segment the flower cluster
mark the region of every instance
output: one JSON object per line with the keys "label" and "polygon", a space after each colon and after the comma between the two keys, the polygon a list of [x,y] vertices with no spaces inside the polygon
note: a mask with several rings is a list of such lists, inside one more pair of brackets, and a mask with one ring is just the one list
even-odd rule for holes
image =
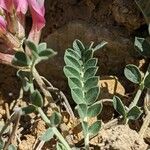
{"label": "flower cluster", "polygon": [[[45,16],[44,0],[0,0],[0,39],[2,39],[2,46],[3,44],[7,45],[7,51],[6,49],[4,50],[0,48],[0,63],[6,63],[6,62],[10,63],[13,56],[12,54],[17,50],[21,50],[22,44],[23,39],[25,39],[25,16],[29,8],[29,11],[32,17],[32,26],[29,34],[27,38],[35,42],[36,43],[40,42],[39,41],[41,30],[45,25],[45,21],[44,14]],[[11,52],[11,56],[10,54]]]}

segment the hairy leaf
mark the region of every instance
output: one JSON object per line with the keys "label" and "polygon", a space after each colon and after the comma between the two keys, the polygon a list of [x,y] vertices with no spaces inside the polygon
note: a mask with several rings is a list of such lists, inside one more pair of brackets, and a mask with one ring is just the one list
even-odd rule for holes
{"label": "hairy leaf", "polygon": [[60,114],[61,113],[59,113],[55,111],[56,112],[52,112],[54,113],[50,116],[51,125],[54,126],[58,126],[56,125],[60,124],[62,118]]}
{"label": "hairy leaf", "polygon": [[91,134],[89,135],[94,135],[98,134],[99,130],[100,132],[102,122],[101,121],[97,121],[91,125],[88,129],[88,132]]}
{"label": "hairy leaf", "polygon": [[89,78],[85,81],[85,85],[84,86],[86,91],[87,91],[92,88],[98,85],[99,79],[99,77],[98,76],[94,76],[94,77]]}
{"label": "hairy leaf", "polygon": [[70,56],[66,56],[64,59],[65,62],[67,66],[69,66],[79,71],[80,71],[81,67],[81,66],[80,62],[76,59]]}
{"label": "hairy leaf", "polygon": [[80,117],[82,119],[87,116],[87,105],[85,104],[80,104],[76,106],[76,110],[77,110]]}
{"label": "hairy leaf", "polygon": [[126,118],[126,112],[125,107],[120,98],[116,96],[114,96],[113,99],[113,106],[114,108],[119,114],[123,116],[123,118]]}
{"label": "hairy leaf", "polygon": [[93,117],[97,116],[101,113],[102,109],[103,106],[101,102],[97,102],[93,104],[94,105],[89,106],[87,113],[88,118],[89,117]]}
{"label": "hairy leaf", "polygon": [[94,103],[97,99],[99,95],[100,91],[100,90],[99,86],[95,86],[97,87],[94,87],[87,91],[85,100],[88,105],[90,105]]}
{"label": "hairy leaf", "polygon": [[26,44],[30,50],[36,52],[37,54],[37,47],[34,43],[34,42],[28,40],[27,39]]}
{"label": "hairy leaf", "polygon": [[12,63],[14,65],[22,67],[26,67],[31,65],[31,61],[30,58],[23,52],[20,51],[16,52],[16,54],[14,56]]}
{"label": "hairy leaf", "polygon": [[22,109],[23,114],[29,114],[35,111],[36,111],[36,107],[32,105],[28,105],[30,106],[24,107]]}
{"label": "hairy leaf", "polygon": [[72,88],[71,93],[72,97],[74,101],[78,104],[80,104],[84,102],[84,94],[82,90],[83,89],[77,88],[73,89]]}
{"label": "hairy leaf", "polygon": [[72,77],[76,77],[76,78],[80,79],[80,77],[81,77],[79,72],[75,69],[69,66],[65,66],[64,69],[64,73],[68,78]]}
{"label": "hairy leaf", "polygon": [[150,72],[146,77],[144,81],[144,85],[145,87],[150,89]]}
{"label": "hairy leaf", "polygon": [[142,113],[141,109],[139,107],[135,106],[133,107],[129,110],[127,114],[127,118],[131,120],[137,120],[140,116]]}
{"label": "hairy leaf", "polygon": [[146,57],[150,57],[150,43],[147,39],[138,37],[135,37],[135,41],[134,44],[137,51],[142,55]]}
{"label": "hairy leaf", "polygon": [[95,76],[96,73],[98,69],[98,67],[92,67],[88,68],[86,71],[85,69],[84,78],[85,81],[90,78],[94,76]]}
{"label": "hairy leaf", "polygon": [[97,65],[97,61],[99,61],[95,58],[90,58],[84,65],[84,69],[87,70],[88,68],[95,67]]}
{"label": "hairy leaf", "polygon": [[52,139],[54,135],[53,131],[51,127],[49,127],[44,133],[43,135],[42,133],[42,135],[39,139],[46,142]]}
{"label": "hairy leaf", "polygon": [[92,51],[96,51],[104,47],[107,43],[108,42],[103,41],[92,49],[94,50]]}
{"label": "hairy leaf", "polygon": [[44,43],[40,43],[37,48],[38,49],[38,53],[47,49],[47,43],[43,42]]}
{"label": "hairy leaf", "polygon": [[32,104],[36,106],[41,107],[43,106],[43,100],[42,96],[38,90],[35,90],[31,95],[31,100]]}
{"label": "hairy leaf", "polygon": [[126,66],[124,70],[124,73],[127,79],[134,83],[139,84],[140,84],[142,80],[142,76],[140,71],[137,66],[133,65],[134,64],[130,64]]}
{"label": "hairy leaf", "polygon": [[69,87],[73,89],[82,87],[82,83],[81,80],[77,79],[79,78],[74,77],[70,77],[69,79],[68,77],[68,81]]}

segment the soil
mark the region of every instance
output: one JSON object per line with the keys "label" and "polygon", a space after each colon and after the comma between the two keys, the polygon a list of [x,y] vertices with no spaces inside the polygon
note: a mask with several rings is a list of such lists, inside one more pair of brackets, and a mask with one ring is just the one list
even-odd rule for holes
{"label": "soil", "polygon": [[[135,35],[142,36],[147,36],[147,27],[141,14],[133,0],[107,0],[103,1],[99,0],[46,0],[46,14],[47,24],[43,31],[41,40],[47,42],[50,47],[58,51],[58,56],[51,60],[43,63],[38,66],[40,74],[44,76],[57,87],[63,91],[70,101],[70,92],[63,74],[63,60],[64,50],[71,45],[72,41],[76,38],[81,38],[86,44],[93,40],[97,43],[103,40],[108,41],[109,45],[102,51],[97,53],[96,55],[99,59],[100,70],[98,73],[101,77],[100,85],[101,89],[101,99],[111,98],[114,94],[122,98],[124,104],[129,105],[137,87],[126,80],[123,74],[123,70],[126,64],[133,63],[143,69],[146,65],[146,64],[142,57],[134,51],[133,41]],[[94,149],[107,150],[147,150],[150,145],[150,129],[148,128],[143,138],[140,138],[138,132],[142,122],[142,118],[128,126],[117,125],[101,131],[96,137],[91,140],[90,144]],[[23,99],[18,99],[21,86],[20,80],[16,76],[16,69],[4,65],[0,65],[0,121],[5,122],[13,112],[13,106],[26,106],[29,97],[26,93]],[[33,113],[29,115],[21,117],[19,128],[17,132],[17,140],[18,150],[31,150],[39,144],[38,139],[47,128],[46,124],[41,119],[37,114]],[[66,115],[68,115],[63,109],[63,115],[64,121],[70,132],[73,136],[73,142],[78,143],[83,137],[80,130],[79,120],[74,121]],[[100,117],[104,123],[109,121],[118,115],[110,104],[105,104],[103,111]],[[58,139],[54,138],[49,142],[45,143],[41,150],[52,150],[56,148],[54,146]],[[27,16],[27,30],[29,30],[31,17]],[[49,115],[49,107],[48,105],[42,109]],[[5,139],[7,140],[9,135],[6,135]],[[94,119],[89,122],[94,122]]]}

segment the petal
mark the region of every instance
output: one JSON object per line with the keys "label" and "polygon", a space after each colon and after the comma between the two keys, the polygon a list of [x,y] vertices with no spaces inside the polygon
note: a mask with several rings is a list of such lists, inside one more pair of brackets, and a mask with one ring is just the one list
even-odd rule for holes
{"label": "petal", "polygon": [[23,14],[25,14],[27,12],[28,6],[27,0],[14,0],[14,4],[17,11],[17,12],[21,13],[20,12]]}
{"label": "petal", "polygon": [[6,1],[4,0],[0,0],[0,7],[6,10],[7,10]]}
{"label": "petal", "polygon": [[14,56],[9,54],[5,54],[0,52],[0,63],[7,64],[9,64],[10,65],[12,61]]}
{"label": "petal", "polygon": [[45,17],[44,19],[45,11],[44,4],[44,0],[28,0],[28,2],[30,9],[32,17],[33,22],[33,26],[39,31],[40,30],[45,26]]}
{"label": "petal", "polygon": [[6,30],[6,25],[7,25],[6,21],[3,16],[0,16],[0,30],[3,32],[7,31]]}
{"label": "petal", "polygon": [[13,0],[0,0],[0,7],[8,11],[8,12],[12,12],[13,8]]}

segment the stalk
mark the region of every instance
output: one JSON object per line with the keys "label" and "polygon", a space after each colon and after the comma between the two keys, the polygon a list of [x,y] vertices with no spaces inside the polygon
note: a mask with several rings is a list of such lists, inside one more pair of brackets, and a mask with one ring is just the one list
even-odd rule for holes
{"label": "stalk", "polygon": [[137,92],[132,103],[129,105],[129,109],[130,109],[135,106],[136,106],[144,89],[145,88],[144,83],[144,81],[146,77],[149,73],[150,69],[150,63],[149,65],[143,79]]}
{"label": "stalk", "polygon": [[[64,138],[61,134],[56,127],[52,127],[53,132],[64,146],[65,146],[67,150],[71,150],[71,148]],[[43,111],[40,107],[37,107],[37,110],[41,116],[41,117],[45,122],[47,125],[51,127],[51,122],[50,121]]]}
{"label": "stalk", "polygon": [[144,89],[144,87],[143,83],[142,83],[139,88],[133,100],[129,106],[129,110],[130,109],[135,106],[136,106],[139,100],[142,93]]}
{"label": "stalk", "polygon": [[84,137],[85,149],[88,150],[89,150],[89,134],[86,134],[85,139]]}

